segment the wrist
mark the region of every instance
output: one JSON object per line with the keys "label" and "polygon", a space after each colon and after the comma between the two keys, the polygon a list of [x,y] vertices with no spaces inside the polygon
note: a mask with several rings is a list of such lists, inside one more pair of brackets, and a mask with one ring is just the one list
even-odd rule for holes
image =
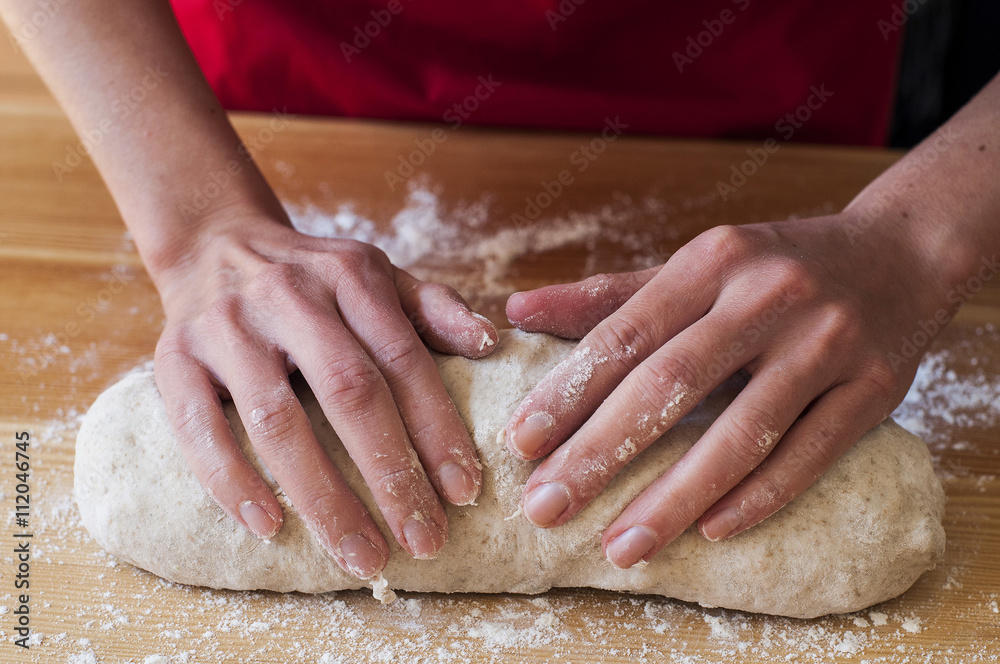
{"label": "wrist", "polygon": [[213,263],[222,268],[256,240],[273,234],[275,230],[289,230],[290,223],[279,205],[277,211],[254,200],[239,199],[215,204],[190,216],[186,216],[175,208],[172,213],[147,225],[140,237],[136,237],[137,248],[165,306],[174,290],[187,288],[192,275],[201,273],[200,265]]}
{"label": "wrist", "polygon": [[148,210],[132,212],[143,221],[129,224],[140,254],[154,282],[188,266],[198,257],[204,246],[223,237],[235,238],[278,226],[291,227],[284,209],[261,177],[255,182],[233,176],[230,180],[214,179],[209,175],[202,187],[182,189],[177,193],[154,202]]}
{"label": "wrist", "polygon": [[890,183],[888,187],[869,186],[844,211],[846,235],[851,246],[868,252],[870,259],[892,265],[896,278],[909,284],[908,289],[913,295],[916,312],[922,316],[932,315],[944,307],[950,315],[963,303],[954,297],[955,288],[963,283],[980,267],[984,247],[975,240],[976,234],[963,229],[970,221],[966,211],[955,209],[944,200],[928,201],[924,196],[897,195]]}

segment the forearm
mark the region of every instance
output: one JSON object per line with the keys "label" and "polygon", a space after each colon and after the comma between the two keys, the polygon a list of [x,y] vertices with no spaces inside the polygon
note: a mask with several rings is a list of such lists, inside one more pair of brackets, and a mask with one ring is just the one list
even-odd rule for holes
{"label": "forearm", "polygon": [[[237,205],[282,219],[281,206],[248,156],[193,57],[175,21],[169,4],[163,0],[121,3],[110,0],[81,0],[63,5],[36,34],[21,45],[66,112],[78,133],[88,141],[89,151],[114,198],[153,277],[188,257],[209,213]],[[35,2],[0,0],[0,12],[14,34],[39,8]],[[205,187],[213,181],[224,186]]]}
{"label": "forearm", "polygon": [[912,274],[927,287],[928,306],[955,308],[959,303],[954,296],[955,288],[983,270],[984,265],[995,265],[1000,248],[1000,81],[999,75],[950,120],[862,191],[845,211],[854,218],[845,230],[850,245],[869,243],[882,247],[888,262],[901,241],[905,246],[904,253],[913,259]]}

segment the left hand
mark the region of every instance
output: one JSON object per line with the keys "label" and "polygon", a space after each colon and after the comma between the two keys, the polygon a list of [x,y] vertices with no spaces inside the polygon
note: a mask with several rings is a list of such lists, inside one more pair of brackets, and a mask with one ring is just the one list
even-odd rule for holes
{"label": "left hand", "polygon": [[605,557],[621,569],[649,559],[697,520],[702,534],[711,541],[731,537],[764,520],[807,488],[866,431],[887,417],[907,392],[923,350],[900,362],[889,360],[935,306],[924,293],[935,291],[917,258],[916,240],[902,236],[851,244],[844,228],[854,219],[845,213],[815,219],[710,229],[679,250],[665,265],[638,272],[597,276],[575,284],[548,287],[513,295],[506,306],[509,319],[519,328],[583,340],[575,351],[551,371],[521,404],[505,429],[509,448],[525,460],[548,456],[527,482],[522,503],[523,514],[538,527],[564,524],[598,495],[617,472],[691,410],[716,386],[741,368],[753,375],[748,385],[685,456],[638,496],[607,529],[601,542]]}

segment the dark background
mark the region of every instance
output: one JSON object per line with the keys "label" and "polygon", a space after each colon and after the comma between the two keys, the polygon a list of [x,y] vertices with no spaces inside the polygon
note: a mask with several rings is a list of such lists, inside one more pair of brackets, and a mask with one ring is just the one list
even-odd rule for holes
{"label": "dark background", "polygon": [[1000,70],[1000,0],[925,0],[905,24],[895,110],[889,142],[893,147],[911,147],[937,128],[974,95]]}

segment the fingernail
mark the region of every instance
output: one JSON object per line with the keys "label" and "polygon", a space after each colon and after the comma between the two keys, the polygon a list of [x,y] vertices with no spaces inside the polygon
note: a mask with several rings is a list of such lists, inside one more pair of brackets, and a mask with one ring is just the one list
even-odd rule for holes
{"label": "fingernail", "polygon": [[701,531],[703,536],[710,541],[718,541],[725,538],[735,531],[744,521],[744,515],[739,509],[732,507],[726,507],[706,519],[701,525]]}
{"label": "fingernail", "polygon": [[473,319],[482,324],[486,330],[496,331],[496,327],[490,319],[475,311],[469,308],[467,308],[468,313]]}
{"label": "fingernail", "polygon": [[340,540],[339,546],[340,552],[350,572],[360,578],[366,579],[373,576],[381,570],[383,566],[382,556],[378,549],[361,533],[353,533],[345,536]]}
{"label": "fingernail", "polygon": [[570,495],[567,489],[559,483],[550,482],[541,485],[530,492],[523,501],[523,514],[533,524],[540,527],[547,527],[556,521],[568,507],[571,501]]}
{"label": "fingernail", "polygon": [[511,442],[517,453],[526,458],[534,458],[548,441],[555,426],[555,422],[552,416],[545,412],[537,412],[528,417],[511,432]]}
{"label": "fingernail", "polygon": [[642,561],[644,556],[651,550],[656,543],[657,537],[653,530],[644,526],[632,526],[611,541],[606,548],[606,557],[612,564],[621,569],[627,569]]}
{"label": "fingernail", "polygon": [[414,558],[423,559],[435,558],[443,544],[443,539],[435,527],[422,519],[411,517],[404,522],[403,531],[404,538]]}
{"label": "fingernail", "polygon": [[248,500],[240,504],[239,509],[240,516],[252,532],[262,539],[269,539],[275,535],[278,530],[279,526],[278,522],[260,505]]}
{"label": "fingernail", "polygon": [[474,501],[478,494],[478,488],[469,473],[456,463],[450,461],[441,465],[438,470],[439,481],[446,499],[454,505],[467,505]]}

